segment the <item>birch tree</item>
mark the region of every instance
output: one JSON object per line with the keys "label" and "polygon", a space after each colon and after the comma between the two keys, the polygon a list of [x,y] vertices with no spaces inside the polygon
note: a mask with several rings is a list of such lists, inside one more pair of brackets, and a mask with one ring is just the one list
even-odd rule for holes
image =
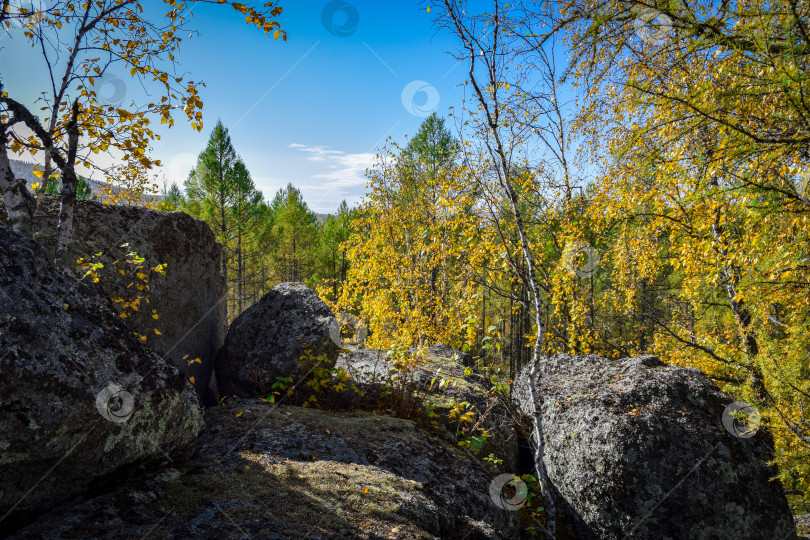
{"label": "birch tree", "polygon": [[[151,127],[154,120],[172,126],[180,114],[197,130],[202,130],[201,102],[198,92],[201,83],[178,74],[180,45],[184,35],[190,32],[189,17],[194,5],[206,3],[227,5],[246,17],[246,21],[278,39],[287,36],[275,19],[282,9],[270,2],[260,9],[228,0],[201,0],[179,3],[175,0],[163,0],[167,11],[163,17],[147,17],[144,0],[102,0],[91,2],[49,1],[46,9],[36,10],[23,0],[3,0],[0,4],[0,29],[10,33],[12,39],[23,39],[32,46],[32,54],[40,55],[48,85],[33,104],[26,97],[11,95],[0,75],[0,189],[13,227],[24,233],[29,233],[38,201],[14,177],[10,167],[10,156],[27,154],[45,161],[44,169],[38,173],[44,180],[37,191],[38,198],[44,193],[53,169],[57,170],[62,186],[57,245],[57,255],[63,255],[72,243],[72,220],[77,180],[76,167],[99,171],[107,177],[136,190],[148,182],[148,171],[160,162],[150,157],[151,143],[159,137]],[[145,103],[127,102],[111,103],[99,95],[99,88],[108,77],[114,76],[118,70],[134,84],[148,86],[152,97]],[[100,153],[108,155],[117,165],[104,167],[93,156]],[[10,31],[13,25],[21,30]]]}

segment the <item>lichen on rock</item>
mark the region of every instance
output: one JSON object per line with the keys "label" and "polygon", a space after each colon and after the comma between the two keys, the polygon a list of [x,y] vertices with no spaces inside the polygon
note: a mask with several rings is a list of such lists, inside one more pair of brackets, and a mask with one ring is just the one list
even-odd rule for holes
{"label": "lichen on rock", "polygon": [[[733,540],[741,538],[792,538],[793,522],[781,484],[775,478],[777,471],[769,462],[773,455],[773,440],[764,428],[750,438],[737,438],[724,428],[722,421],[724,410],[733,400],[724,394],[701,371],[666,365],[653,355],[612,361],[595,355],[573,356],[562,354],[542,359],[537,384],[545,447],[545,463],[551,481],[558,493],[554,494],[568,520],[574,524],[579,539],[674,538]],[[529,390],[531,366],[527,366],[519,373],[512,393],[518,407],[527,417],[535,412]]]}
{"label": "lichen on rock", "polygon": [[4,517],[4,529],[83,491],[126,468],[152,460],[161,459],[192,441],[202,427],[202,411],[193,388],[176,368],[163,357],[147,348],[118,317],[107,298],[50,265],[45,249],[6,227],[0,227],[0,420],[0,463],[4,472],[0,476],[0,517]]}

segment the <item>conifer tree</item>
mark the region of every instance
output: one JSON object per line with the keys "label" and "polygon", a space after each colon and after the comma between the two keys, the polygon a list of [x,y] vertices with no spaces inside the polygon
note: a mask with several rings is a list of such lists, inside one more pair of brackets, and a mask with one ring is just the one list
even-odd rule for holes
{"label": "conifer tree", "polygon": [[[228,283],[229,260],[233,255],[232,235],[235,225],[230,209],[234,202],[235,196],[233,168],[238,158],[232,144],[228,131],[219,120],[211,133],[207,146],[198,157],[196,166],[191,172],[185,184],[188,198],[187,209],[188,213],[209,223],[223,248],[221,258],[221,270],[224,282]],[[226,302],[225,313],[225,320],[228,321],[228,311]]]}
{"label": "conifer tree", "polygon": [[274,277],[281,281],[301,282],[314,275],[319,226],[317,218],[303,199],[300,191],[290,183],[286,188],[279,190],[271,203],[274,219],[272,231],[273,241]]}

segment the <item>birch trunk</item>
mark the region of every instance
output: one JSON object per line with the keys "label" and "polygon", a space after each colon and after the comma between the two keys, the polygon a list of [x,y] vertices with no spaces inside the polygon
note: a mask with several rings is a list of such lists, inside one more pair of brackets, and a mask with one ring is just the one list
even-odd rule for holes
{"label": "birch trunk", "polygon": [[16,179],[13,173],[7,151],[7,138],[4,125],[0,134],[0,190],[13,229],[28,237],[32,236],[32,224],[34,213],[35,201],[24,183]]}
{"label": "birch trunk", "polygon": [[68,142],[68,156],[61,170],[62,182],[62,188],[60,196],[60,209],[57,242],[57,259],[64,267],[67,262],[65,258],[73,242],[73,219],[78,179],[75,172],[75,164],[79,138],[78,116],[79,110],[78,101],[73,101],[71,119],[67,126]]}

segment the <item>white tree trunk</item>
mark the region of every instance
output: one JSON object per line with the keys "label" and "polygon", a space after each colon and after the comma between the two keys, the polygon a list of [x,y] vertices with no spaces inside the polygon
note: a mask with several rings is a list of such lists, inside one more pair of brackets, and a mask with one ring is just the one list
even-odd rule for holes
{"label": "white tree trunk", "polygon": [[78,179],[75,172],[75,164],[79,138],[78,115],[79,111],[78,102],[74,101],[72,107],[71,120],[66,127],[68,138],[68,156],[61,170],[62,182],[62,188],[60,196],[60,215],[58,227],[57,248],[57,259],[62,266],[67,267],[68,262],[66,258],[69,249],[73,242],[73,219]]}
{"label": "white tree trunk", "polygon": [[5,130],[0,135],[0,190],[12,227],[17,231],[29,237],[32,233],[32,224],[35,205],[35,200],[28,190],[24,182],[16,179],[13,173],[7,151]]}

